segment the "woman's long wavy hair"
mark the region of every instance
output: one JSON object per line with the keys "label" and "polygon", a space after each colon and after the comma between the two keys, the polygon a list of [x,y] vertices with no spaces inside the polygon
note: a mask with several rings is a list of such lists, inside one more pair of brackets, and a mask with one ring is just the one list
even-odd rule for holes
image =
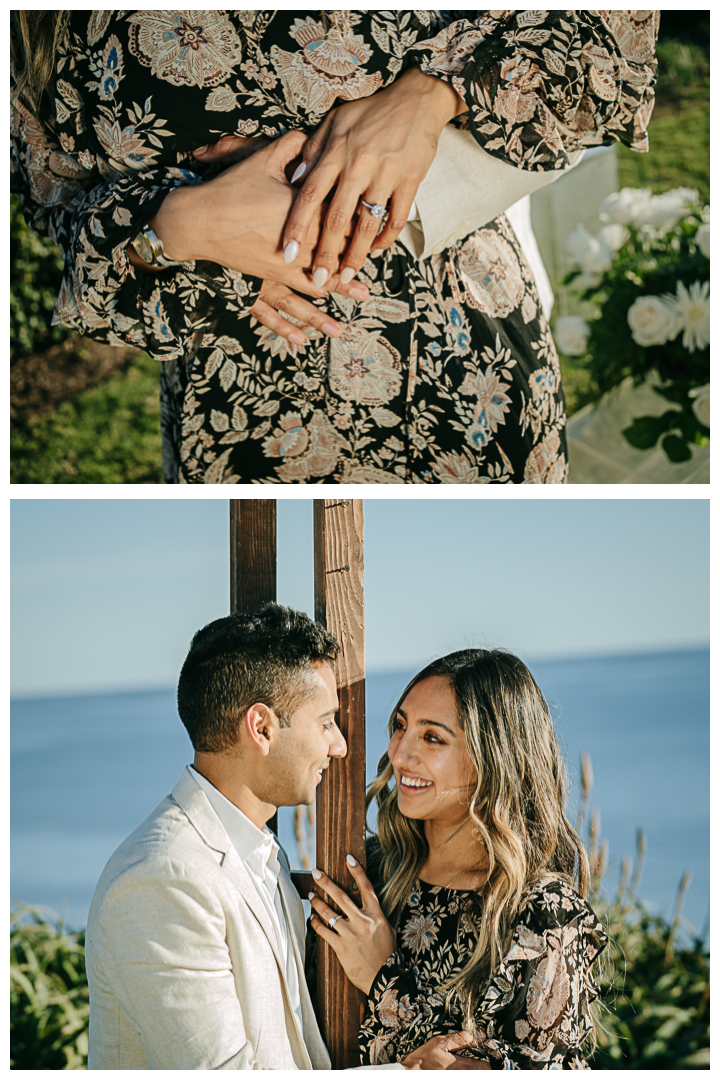
{"label": "woman's long wavy hair", "polygon": [[[397,711],[411,688],[430,676],[447,676],[457,705],[457,720],[465,734],[467,751],[477,772],[477,782],[468,806],[476,837],[484,842],[487,854],[487,881],[474,896],[477,943],[469,964],[446,984],[449,1005],[454,998],[461,1007],[466,1027],[472,1031],[474,1008],[484,986],[509,945],[513,924],[524,892],[544,876],[552,875],[574,885],[582,896],[588,895],[588,861],[581,840],[566,818],[567,779],[564,762],[547,703],[528,669],[516,656],[501,650],[468,649],[452,653],[428,665],[409,682],[391,715],[388,733],[392,736]],[[429,853],[422,822],[405,817],[399,811],[391,761],[386,753],[380,758],[376,777],[367,790],[367,805],[377,799],[377,834],[380,845],[381,902],[390,922],[395,925],[413,884]]]}
{"label": "woman's long wavy hair", "polygon": [[69,25],[70,11],[36,10],[11,10],[11,63],[15,84],[14,95],[25,94],[36,108],[40,106],[44,93],[49,87],[53,77],[58,47]]}

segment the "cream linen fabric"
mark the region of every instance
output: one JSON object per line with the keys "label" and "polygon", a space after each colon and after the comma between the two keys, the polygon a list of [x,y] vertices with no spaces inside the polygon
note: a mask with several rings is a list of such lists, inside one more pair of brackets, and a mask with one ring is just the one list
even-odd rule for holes
{"label": "cream linen fabric", "polygon": [[547,172],[532,172],[516,168],[486,152],[476,141],[471,133],[448,125],[441,134],[437,154],[415,197],[418,217],[401,232],[399,239],[418,260],[440,252],[460,239],[493,220],[519,200],[553,181],[580,162],[584,154],[584,149],[570,155],[570,164],[566,169]]}
{"label": "cream linen fabric", "polygon": [[[91,1003],[89,1069],[329,1069],[331,1064],[317,1025],[304,979],[300,986],[304,1039],[300,1032],[288,996],[284,959],[278,954],[274,933],[268,936],[269,916],[251,877],[201,789],[186,769],[173,791],[119,847],[106,866],[93,897],[87,925],[86,954]],[[303,971],[304,921],[302,903],[290,880],[286,862],[280,873],[279,886],[298,970]]]}
{"label": "cream linen fabric", "polygon": [[290,942],[288,928],[278,884],[281,869],[279,844],[266,824],[260,829],[201,774],[189,765],[187,770],[205,794],[254,882],[268,913],[280,954],[283,958],[289,997],[302,1034],[302,1009],[299,986],[301,978]]}

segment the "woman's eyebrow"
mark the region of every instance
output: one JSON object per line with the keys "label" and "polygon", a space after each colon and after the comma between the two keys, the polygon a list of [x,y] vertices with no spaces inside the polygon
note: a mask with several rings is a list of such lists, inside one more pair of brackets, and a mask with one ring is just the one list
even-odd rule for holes
{"label": "woman's eyebrow", "polygon": [[[457,733],[451,728],[441,722],[430,719],[422,719],[416,722],[420,725],[430,726],[436,726],[442,728],[455,738],[457,737]],[[396,711],[396,715],[401,716],[407,723],[407,716],[399,707]]]}

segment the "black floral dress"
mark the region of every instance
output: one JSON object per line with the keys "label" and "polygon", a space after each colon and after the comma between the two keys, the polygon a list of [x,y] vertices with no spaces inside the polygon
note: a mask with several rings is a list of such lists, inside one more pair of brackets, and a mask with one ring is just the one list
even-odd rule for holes
{"label": "black floral dress", "polygon": [[[486,1059],[494,1069],[583,1069],[588,1067],[581,1048],[591,1030],[587,1007],[599,996],[590,967],[607,942],[606,934],[586,901],[571,886],[549,877],[529,890],[521,905],[509,949],[482,992],[475,1011],[478,1047],[462,1051],[467,1056]],[[417,880],[398,923],[397,950],[379,971],[371,988],[360,1034],[361,1064],[380,1064],[398,1061],[433,1037],[463,1030],[462,1013],[455,1007],[446,1008],[442,984],[468,964],[476,940],[473,925],[473,893],[434,886]]]}
{"label": "black floral dress", "polygon": [[658,12],[562,11],[353,11],[335,25],[331,13],[300,11],[143,11],[75,11],[57,62],[52,115],[39,115],[22,99],[12,107],[12,188],[20,195],[29,225],[58,241],[67,265],[55,319],[103,342],[141,346],[162,362],[161,390],[165,478],[168,483],[562,483],[566,480],[565,417],[556,352],[528,264],[504,215],[428,261],[416,261],[401,243],[367,262],[360,276],[372,294],[363,304],[333,294],[326,310],[349,325],[337,340],[311,331],[304,346],[290,344],[257,322],[250,312],[262,282],[211,263],[189,263],[158,276],[135,273],[126,249],[174,186],[198,184],[213,176],[192,159],[192,150],[226,135],[278,135],[291,129],[313,132],[331,108],[388,86],[411,65],[451,84],[470,106],[461,120],[487,151],[520,168],[545,171],[563,168],[573,150],[619,140],[637,150],[647,150],[646,128],[653,102]]}

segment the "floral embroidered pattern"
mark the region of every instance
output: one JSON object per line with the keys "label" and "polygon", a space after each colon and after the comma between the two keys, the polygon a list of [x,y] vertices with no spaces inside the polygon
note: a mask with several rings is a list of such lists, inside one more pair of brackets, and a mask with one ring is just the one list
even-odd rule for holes
{"label": "floral embroidered pattern", "polygon": [[412,63],[452,85],[470,106],[462,121],[487,151],[521,168],[560,169],[573,149],[616,141],[644,150],[653,93],[658,12],[519,11],[451,12],[370,10],[345,12],[336,25],[326,12],[157,10],[94,12],[75,9],[57,59],[54,111],[41,117],[20,99],[12,105],[12,189],[20,195],[29,225],[58,241],[67,264],[54,319],[104,342],[139,345],[163,363],[160,376],[165,480],[170,483],[415,483],[419,484],[564,483],[567,477],[564,406],[557,355],[531,273],[507,219],[502,217],[420,264],[399,243],[366,263],[360,275],[372,294],[363,304],[332,295],[321,306],[348,326],[337,340],[312,331],[301,348],[283,340],[248,316],[262,282],[209,263],[189,263],[157,276],[135,273],[126,247],[175,186],[199,184],[214,174],[191,158],[192,150],[227,134],[276,136],[291,128],[312,132],[332,108],[389,86]]}
{"label": "floral embroidered pattern", "polygon": [[[474,1018],[480,1038],[477,1047],[462,1053],[490,1061],[494,1069],[587,1069],[581,1048],[590,1030],[588,1007],[599,995],[590,968],[608,940],[587,902],[564,882],[549,876],[529,890],[521,904],[508,951],[478,998]],[[479,904],[472,893],[432,886],[418,880],[400,917],[397,950],[380,969],[371,988],[360,1033],[361,1065],[396,1063],[431,1038],[461,1029],[464,1021],[456,1003],[446,1008],[446,993],[442,986],[467,963],[475,947],[474,921],[479,917]],[[368,849],[368,864],[372,867],[374,852]]]}
{"label": "floral embroidered pattern", "polygon": [[140,63],[151,68],[152,74],[176,86],[182,85],[208,87],[223,81],[241,61],[241,42],[226,13],[222,11],[139,11],[127,17],[130,24],[129,47]]}

